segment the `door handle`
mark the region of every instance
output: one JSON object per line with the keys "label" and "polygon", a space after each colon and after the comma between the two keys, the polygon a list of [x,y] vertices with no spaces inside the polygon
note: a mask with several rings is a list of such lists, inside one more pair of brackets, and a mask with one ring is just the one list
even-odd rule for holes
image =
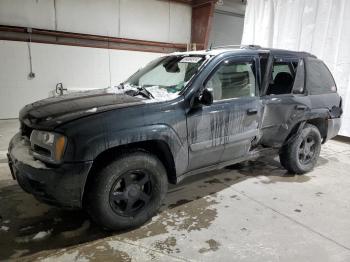
{"label": "door handle", "polygon": [[307,106],[301,105],[297,105],[294,107],[298,110],[306,110],[307,108]]}
{"label": "door handle", "polygon": [[247,114],[250,115],[257,114],[258,113],[258,109],[254,108],[251,108],[247,110]]}

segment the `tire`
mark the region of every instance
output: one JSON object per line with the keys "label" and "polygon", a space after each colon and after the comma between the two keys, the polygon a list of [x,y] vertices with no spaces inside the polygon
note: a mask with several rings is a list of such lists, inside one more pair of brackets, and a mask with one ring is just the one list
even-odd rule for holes
{"label": "tire", "polygon": [[305,124],[303,130],[294,138],[292,142],[282,148],[279,156],[280,158],[281,165],[291,173],[299,174],[303,174],[312,170],[315,166],[319,157],[321,148],[321,136],[319,131],[317,127],[313,125],[309,124]]}
{"label": "tire", "polygon": [[126,154],[119,157],[95,174],[95,178],[88,191],[85,205],[90,216],[97,224],[108,230],[118,230],[134,228],[140,226],[146,222],[156,214],[164,199],[167,192],[168,182],[165,168],[160,160],[152,154],[142,151],[135,152]]}

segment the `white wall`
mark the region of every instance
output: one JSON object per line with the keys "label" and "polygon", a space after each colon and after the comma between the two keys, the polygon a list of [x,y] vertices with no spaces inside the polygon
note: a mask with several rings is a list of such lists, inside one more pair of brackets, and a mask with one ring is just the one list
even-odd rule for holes
{"label": "white wall", "polygon": [[[149,53],[132,51],[97,49],[99,48],[88,48],[69,46],[42,44],[33,43],[32,48],[33,70],[36,76],[34,79],[28,79],[29,68],[28,51],[27,43],[22,42],[0,41],[0,119],[7,118],[14,118],[18,117],[18,112],[24,105],[49,96],[49,92],[54,89],[57,83],[62,82],[65,88],[71,89],[80,88],[88,89],[105,88],[109,86],[111,81],[112,86],[116,85],[127,78],[132,73],[150,61],[162,55],[158,53]],[[111,79],[109,71],[109,55],[110,53]]]}
{"label": "white wall", "polygon": [[312,1],[296,0],[292,1],[278,0],[249,0],[247,7],[242,44],[255,44],[268,47],[304,51],[312,53],[324,61],[332,72],[337,84],[338,92],[343,98],[344,113],[342,117],[342,126],[339,134],[350,137],[350,31],[350,20],[349,16],[350,10],[350,0],[326,1]]}
{"label": "white wall", "polygon": [[[189,5],[156,0],[0,0],[0,24],[4,25],[28,27],[99,35],[146,40],[179,43],[189,43],[191,35],[191,9]],[[46,98],[58,82],[63,82],[65,88],[104,88],[110,85],[110,80],[113,86],[124,80],[136,70],[151,60],[163,54],[129,51],[123,51],[44,44],[32,43],[33,70],[36,75],[35,79],[28,79],[29,67],[29,57],[27,43],[22,42],[0,41],[0,119],[17,117],[19,109],[26,104],[42,98]],[[109,71],[109,63],[112,71],[110,76]]]}
{"label": "white wall", "polygon": [[19,26],[31,27],[48,29],[53,30],[55,29],[55,21],[54,0],[0,0],[0,24],[4,25]]}
{"label": "white wall", "polygon": [[95,1],[97,0],[56,0],[56,18],[57,30],[61,31],[76,32],[90,34],[111,36],[118,37],[119,35],[119,1],[111,0]]}
{"label": "white wall", "polygon": [[189,43],[191,35],[191,8],[189,5],[167,1],[151,0],[40,0],[0,0],[0,24],[5,25],[19,26],[64,31],[100,35],[156,41],[179,43]]}

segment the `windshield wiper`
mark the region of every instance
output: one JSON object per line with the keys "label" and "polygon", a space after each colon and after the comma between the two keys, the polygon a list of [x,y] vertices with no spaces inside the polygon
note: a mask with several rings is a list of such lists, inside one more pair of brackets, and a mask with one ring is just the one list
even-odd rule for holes
{"label": "windshield wiper", "polygon": [[[153,98],[154,100],[154,97],[151,92],[147,90],[144,86],[133,86],[136,87],[137,91],[132,89],[125,91],[125,94],[132,96],[135,96],[140,95],[144,97],[149,99]],[[125,89],[124,83],[121,83],[120,86],[123,88],[121,89]]]}
{"label": "windshield wiper", "polygon": [[147,90],[144,86],[141,86],[137,87],[138,91],[142,94],[146,94],[146,97],[147,95],[149,99],[152,98],[154,99],[154,97],[151,92]]}

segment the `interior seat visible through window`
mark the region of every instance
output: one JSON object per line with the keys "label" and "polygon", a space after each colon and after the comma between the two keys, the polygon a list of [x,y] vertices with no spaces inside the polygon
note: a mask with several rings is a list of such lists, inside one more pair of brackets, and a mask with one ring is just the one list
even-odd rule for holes
{"label": "interior seat visible through window", "polygon": [[294,80],[293,76],[289,73],[285,72],[279,72],[276,76],[274,80],[274,83],[269,86],[268,95],[271,94],[277,94],[275,95],[282,94],[291,93]]}
{"label": "interior seat visible through window", "polygon": [[297,65],[297,63],[289,62],[275,62],[273,66],[273,68],[271,76],[272,80],[269,86],[266,94],[268,95],[272,95],[289,94],[292,92],[294,80],[295,78],[295,73]]}

